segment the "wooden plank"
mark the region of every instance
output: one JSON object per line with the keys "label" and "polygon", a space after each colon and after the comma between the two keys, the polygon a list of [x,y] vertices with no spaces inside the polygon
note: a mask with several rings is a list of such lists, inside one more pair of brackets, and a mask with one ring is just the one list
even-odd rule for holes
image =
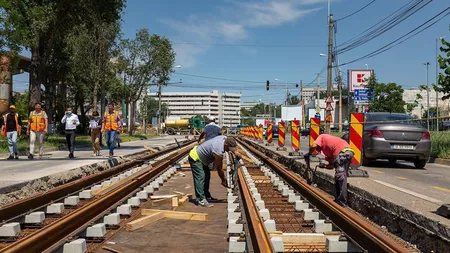
{"label": "wooden plank", "polygon": [[[281,236],[283,239],[283,243],[289,244],[302,245],[322,245],[326,243],[326,237],[324,234],[318,233],[283,233]],[[274,235],[276,236],[280,236],[281,235]]]}
{"label": "wooden plank", "polygon": [[172,207],[178,207],[179,203],[178,201],[178,197],[172,197],[171,201],[172,203]]}
{"label": "wooden plank", "polygon": [[207,221],[208,219],[208,214],[206,213],[183,212],[177,211],[162,210],[154,209],[142,209],[141,212],[142,215],[150,215],[154,213],[162,212],[163,213],[165,218],[178,219],[188,220]]}
{"label": "wooden plank", "polygon": [[152,200],[165,199],[170,199],[174,197],[175,197],[179,196],[175,194],[170,194],[172,195],[154,195],[150,197]]}
{"label": "wooden plank", "polygon": [[177,191],[174,191],[172,192],[178,195],[184,196],[185,194],[185,193]]}
{"label": "wooden plank", "polygon": [[102,246],[102,249],[115,253],[122,253],[124,252],[111,248],[106,246]]}
{"label": "wooden plank", "polygon": [[93,195],[96,196],[103,195],[109,192],[130,181],[147,172],[151,167],[152,166],[147,167],[149,168],[143,169],[127,177],[110,184],[106,186],[100,188],[93,192]]}
{"label": "wooden plank", "polygon": [[160,212],[156,212],[149,215],[147,215],[145,216],[132,221],[126,224],[126,230],[129,231],[135,231],[135,230],[143,227],[159,220],[163,218],[164,218],[164,213]]}
{"label": "wooden plank", "polygon": [[190,201],[189,200],[192,196],[192,194],[186,194],[186,195],[182,197],[179,201],[179,204],[182,205],[186,202]]}
{"label": "wooden plank", "polygon": [[160,152],[159,151],[150,147],[146,145],[144,145],[144,149],[145,148],[150,151],[154,153]]}

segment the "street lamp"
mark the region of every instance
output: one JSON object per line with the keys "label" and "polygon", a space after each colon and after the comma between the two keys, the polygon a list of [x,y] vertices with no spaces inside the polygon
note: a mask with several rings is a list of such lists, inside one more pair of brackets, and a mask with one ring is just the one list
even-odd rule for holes
{"label": "street lamp", "polygon": [[[442,41],[441,40],[446,37],[445,36],[441,36],[441,37],[436,38],[436,68],[435,66],[436,72],[436,80],[435,84],[437,88],[438,85],[438,64],[439,66],[438,59],[438,40]],[[438,96],[438,92],[436,89],[436,129],[439,133],[439,109]]]}
{"label": "street lamp", "polygon": [[427,129],[429,132],[430,128],[430,122],[429,118],[430,114],[430,103],[429,105],[430,100],[429,93],[430,89],[429,84],[429,77],[428,79],[429,73],[429,67],[430,63],[428,62],[422,64],[425,65],[426,65],[426,74],[427,92]]}
{"label": "street lamp", "polygon": [[[320,92],[320,73],[317,73],[317,79],[318,83],[316,84],[318,84],[317,91],[317,103],[316,108],[317,108],[321,107],[319,106]],[[320,53],[319,56],[322,57],[327,57],[327,55],[322,53]]]}
{"label": "street lamp", "polygon": [[366,68],[367,71],[369,69],[368,64],[365,64]]}

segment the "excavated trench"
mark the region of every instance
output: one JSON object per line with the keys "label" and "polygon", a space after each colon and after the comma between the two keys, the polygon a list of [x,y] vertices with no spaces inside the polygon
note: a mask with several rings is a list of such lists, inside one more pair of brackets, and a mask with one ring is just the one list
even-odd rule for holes
{"label": "excavated trench", "polygon": [[[423,252],[432,252],[436,253],[441,252],[450,252],[450,227],[444,225],[438,222],[374,195],[353,185],[349,185],[348,192],[348,203],[351,208],[363,216],[402,239],[414,245]],[[283,164],[293,171],[303,176],[306,171],[306,165],[298,160],[286,157],[275,152],[264,148],[252,142],[246,141],[251,145],[268,156]],[[318,171],[317,187],[333,196],[335,189],[333,177],[322,172]]]}

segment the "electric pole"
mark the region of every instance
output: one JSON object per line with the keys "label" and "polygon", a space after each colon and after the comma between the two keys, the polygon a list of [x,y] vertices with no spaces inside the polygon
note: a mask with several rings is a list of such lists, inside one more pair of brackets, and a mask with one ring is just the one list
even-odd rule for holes
{"label": "electric pole", "polygon": [[319,108],[319,104],[320,92],[320,73],[318,73],[317,76],[317,82],[318,80],[317,86],[318,84],[317,89],[317,93],[316,104],[316,108]]}
{"label": "electric pole", "polygon": [[305,116],[304,112],[303,95],[303,84],[301,79],[300,81],[300,94],[301,110],[301,116],[302,114],[301,124],[302,128],[304,126],[304,122]]}
{"label": "electric pole", "polygon": [[158,125],[157,129],[158,134],[160,134],[161,124],[161,101],[162,93],[161,95],[162,91],[162,84],[160,83],[158,83],[158,96],[159,100],[158,103],[159,101],[158,110]]}
{"label": "electric pole", "polygon": [[[333,16],[331,13],[329,16],[329,26],[328,51],[328,56],[327,77],[327,97],[331,96],[332,82],[332,72],[333,52],[333,26],[334,28],[333,21]],[[326,129],[326,133],[330,135],[330,122],[325,122]],[[331,111],[327,110],[325,118],[329,118],[331,115]]]}
{"label": "electric pole", "polygon": [[338,82],[339,100],[339,132],[342,133],[342,100],[342,74],[340,69],[339,71]]}
{"label": "electric pole", "polygon": [[427,87],[427,130],[430,131],[430,95],[429,78],[429,67],[430,63],[428,62],[427,62],[423,64],[426,65],[426,75],[427,81],[426,79]]}

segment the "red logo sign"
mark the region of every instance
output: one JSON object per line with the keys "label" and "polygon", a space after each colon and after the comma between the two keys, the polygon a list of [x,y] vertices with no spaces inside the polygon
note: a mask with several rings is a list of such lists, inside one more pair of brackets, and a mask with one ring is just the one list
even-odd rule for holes
{"label": "red logo sign", "polygon": [[365,81],[364,76],[366,75],[364,74],[357,74],[357,82],[360,83],[364,83]]}

